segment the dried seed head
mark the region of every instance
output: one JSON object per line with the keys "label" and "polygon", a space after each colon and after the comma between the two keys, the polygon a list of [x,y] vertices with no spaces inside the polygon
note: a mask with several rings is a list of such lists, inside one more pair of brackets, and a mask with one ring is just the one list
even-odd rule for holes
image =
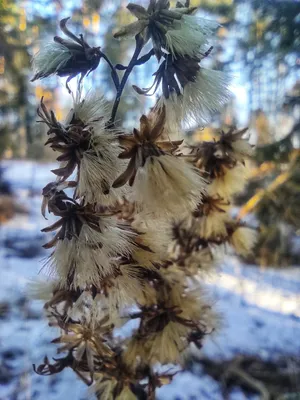
{"label": "dried seed head", "polygon": [[[176,38],[174,42],[172,36],[168,36],[168,32],[176,29],[183,30],[186,37],[188,36],[186,26],[186,21],[182,21],[184,16],[191,14],[198,8],[194,7],[181,7],[170,9],[170,2],[158,0],[159,1],[151,1],[148,9],[136,4],[131,3],[127,5],[128,10],[139,20],[123,27],[114,34],[114,38],[124,38],[124,37],[140,35],[143,39],[145,43],[150,39],[152,40],[153,48],[156,55],[159,60],[163,54],[164,49],[173,52],[176,48]],[[207,29],[201,30],[201,28],[197,27],[201,36],[201,42],[199,38],[197,42],[193,47],[192,45],[193,41],[189,42],[190,47],[192,46],[193,50],[198,46],[199,48],[199,43],[203,44],[205,41],[203,36]],[[194,20],[192,21],[187,20],[191,27],[188,29],[193,29],[196,23]],[[192,40],[191,35],[185,40]]]}
{"label": "dried seed head", "polygon": [[253,229],[246,227],[242,226],[238,226],[234,231],[230,237],[229,241],[232,246],[237,254],[243,257],[246,257],[250,255],[253,250],[255,245],[257,242],[257,231]]}
{"label": "dried seed head", "polygon": [[41,46],[40,51],[33,57],[33,67],[35,71],[35,74],[31,81],[48,77],[55,74],[61,77],[67,76],[68,78],[66,86],[69,90],[68,82],[79,74],[81,74],[81,79],[88,74],[97,68],[99,64],[102,55],[100,47],[92,47],[84,40],[82,34],[78,37],[68,30],[66,25],[69,18],[66,18],[60,21],[60,27],[63,33],[72,40],[66,40],[57,36],[54,37],[54,43],[47,43]]}

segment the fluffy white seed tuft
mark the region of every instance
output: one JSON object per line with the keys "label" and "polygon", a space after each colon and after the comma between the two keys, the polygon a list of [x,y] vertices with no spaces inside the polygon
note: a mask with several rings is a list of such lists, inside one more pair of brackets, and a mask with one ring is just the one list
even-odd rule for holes
{"label": "fluffy white seed tuft", "polygon": [[233,141],[231,144],[237,159],[241,161],[242,161],[246,158],[252,157],[253,156],[255,152],[254,149],[249,143],[246,139],[238,139],[240,140]]}
{"label": "fluffy white seed tuft", "polygon": [[190,15],[184,15],[180,22],[180,29],[171,29],[166,33],[167,49],[171,53],[176,57],[176,54],[182,56],[188,55],[189,56],[194,56],[199,54],[199,49],[203,46],[207,44],[207,40],[214,32],[218,28],[219,24],[217,22],[194,16]]}
{"label": "fluffy white seed tuft", "polygon": [[213,179],[211,183],[208,185],[207,190],[208,194],[213,197],[217,195],[225,200],[229,200],[235,195],[242,192],[244,188],[248,178],[249,172],[248,168],[242,164],[238,164],[233,168],[229,169],[224,167],[224,175],[220,177]]}
{"label": "fluffy white seed tuft", "polygon": [[74,104],[74,112],[77,118],[78,118],[87,124],[91,124],[96,123],[100,124],[102,129],[105,129],[105,123],[109,120],[110,116],[110,107],[102,94],[95,91],[90,90],[82,100],[82,94],[80,88],[76,93],[76,95],[73,100]]}
{"label": "fluffy white seed tuft", "polygon": [[183,159],[170,155],[163,155],[159,157],[149,157],[146,161],[144,167],[138,169],[133,187],[134,191],[133,196],[133,200],[135,201],[148,212],[152,212],[158,215],[166,216],[167,214],[173,217],[181,218],[184,211],[189,210],[194,210],[201,200],[202,196],[205,192],[206,184],[204,180],[199,174],[197,169],[183,161]]}
{"label": "fluffy white seed tuft", "polygon": [[87,285],[93,284],[99,286],[102,278],[112,275],[116,266],[114,258],[120,255],[128,256],[131,252],[134,246],[134,233],[120,226],[110,217],[102,217],[100,221],[102,233],[97,232],[84,223],[80,234],[78,238],[66,239],[59,241],[54,252],[50,258],[50,262],[48,267],[50,275],[58,276],[62,287],[68,287],[67,283],[70,274],[74,274],[73,284],[74,288],[80,288],[84,289]]}
{"label": "fluffy white seed tuft", "polygon": [[230,243],[234,249],[237,254],[244,257],[248,256],[252,251],[257,241],[257,231],[253,229],[245,227],[238,227],[232,235],[230,239]]}
{"label": "fluffy white seed tuft", "polygon": [[27,285],[27,292],[30,298],[37,300],[42,300],[46,302],[50,301],[53,296],[53,291],[54,293],[55,289],[59,287],[59,282],[56,280],[51,280],[44,278],[37,278],[29,281]]}
{"label": "fluffy white seed tuft", "polygon": [[54,42],[52,43],[46,42],[48,43],[42,43],[38,52],[33,58],[32,63],[35,73],[40,73],[46,76],[54,74],[68,62],[72,55],[68,49],[64,46],[59,43]]}
{"label": "fluffy white seed tuft", "polygon": [[161,98],[159,102],[159,107],[165,105],[166,109],[166,129],[170,131],[174,130],[183,121],[189,125],[192,124],[202,125],[207,123],[211,118],[212,114],[221,110],[224,105],[228,102],[231,96],[231,92],[228,88],[230,81],[230,76],[222,71],[217,71],[201,68],[197,75],[197,78],[195,82],[190,82],[184,87],[182,95],[172,94],[169,99]]}
{"label": "fluffy white seed tuft", "polygon": [[74,115],[86,124],[92,131],[91,141],[89,150],[83,152],[80,164],[79,179],[76,193],[78,197],[83,197],[86,203],[99,203],[103,205],[110,205],[114,203],[121,197],[127,193],[128,188],[113,189],[112,184],[121,173],[126,164],[117,157],[121,151],[117,143],[117,137],[115,132],[105,128],[110,116],[110,107],[101,94],[100,95],[93,91],[89,91],[83,101],[80,88],[76,93],[76,97],[73,99],[74,105],[69,118],[69,121]]}
{"label": "fluffy white seed tuft", "polygon": [[197,230],[200,237],[206,239],[214,239],[227,236],[227,232],[226,223],[230,221],[230,218],[226,212],[214,211],[209,214],[200,218],[197,222]]}
{"label": "fluffy white seed tuft", "polygon": [[161,263],[168,259],[168,250],[169,244],[171,240],[171,229],[170,224],[166,224],[161,219],[155,221],[151,220],[155,223],[146,225],[139,222],[139,218],[136,218],[132,225],[132,226],[139,234],[136,239],[137,243],[142,245],[148,247],[151,251],[146,250],[138,246],[135,247],[132,256],[135,261],[140,265],[144,267],[153,268],[157,264]]}
{"label": "fluffy white seed tuft", "polygon": [[120,162],[118,155],[121,151],[113,141],[113,137],[107,131],[107,137],[98,135],[93,142],[93,149],[83,153],[80,165],[79,182],[78,180],[77,195],[80,197],[84,197],[86,203],[99,203],[103,205],[110,205],[116,202],[121,197],[127,193],[128,189],[126,186],[119,189],[112,188],[112,184],[119,175],[124,167],[124,162]]}

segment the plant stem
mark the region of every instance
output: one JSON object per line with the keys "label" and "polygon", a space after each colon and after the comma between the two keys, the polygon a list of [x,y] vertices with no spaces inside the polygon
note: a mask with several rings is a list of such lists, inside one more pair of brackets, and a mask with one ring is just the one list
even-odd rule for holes
{"label": "plant stem", "polygon": [[136,47],[134,53],[130,62],[124,74],[118,89],[115,101],[112,110],[111,118],[108,125],[110,127],[114,125],[116,116],[120,102],[123,91],[126,85],[128,79],[132,71],[135,66],[138,59],[140,53],[143,47],[144,43],[143,39],[138,35],[137,35],[135,39],[136,41]]}
{"label": "plant stem", "polygon": [[118,75],[115,68],[107,56],[103,53],[102,52],[102,57],[107,63],[111,70],[111,75],[114,82],[115,86],[118,92],[120,85],[119,77]]}

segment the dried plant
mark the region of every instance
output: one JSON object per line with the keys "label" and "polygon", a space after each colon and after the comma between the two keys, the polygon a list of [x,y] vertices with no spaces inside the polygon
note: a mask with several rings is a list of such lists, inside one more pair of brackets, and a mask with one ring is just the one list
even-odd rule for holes
{"label": "dried plant", "polygon": [[[116,32],[115,37],[135,35],[136,47],[128,66],[114,65],[98,47],[90,47],[80,34],[78,38],[66,27],[68,19],[61,20],[60,27],[70,40],[55,37],[53,44],[46,44],[34,58],[35,80],[55,74],[68,77],[67,81],[80,74],[77,92],[73,97],[74,106],[64,121],[59,121],[53,111],[47,109],[42,98],[38,111],[40,119],[48,128],[46,145],[58,153],[59,168],[52,171],[56,178],[43,189],[42,215],[52,214],[57,220],[42,231],[55,233],[44,247],[52,250],[45,267],[49,274],[49,281],[34,286],[34,296],[44,298],[49,325],[59,328],[61,333],[53,342],[60,345],[58,353],[67,353],[51,363],[47,358],[34,370],[40,375],[52,375],[70,367],[91,389],[99,399],[154,399],[156,388],[171,382],[174,373],[156,367],[157,363],[183,365],[184,357],[191,345],[201,348],[204,337],[218,328],[218,316],[203,289],[200,278],[211,270],[226,248],[232,247],[238,254],[248,254],[255,240],[255,232],[230,216],[229,211],[233,195],[243,189],[247,167],[244,160],[252,155],[252,148],[243,137],[246,130],[221,132],[219,140],[188,146],[181,137],[174,141],[169,139],[175,133],[182,132],[182,123],[191,118],[202,122],[222,106],[228,97],[228,77],[221,72],[205,70],[200,65],[202,58],[210,56],[209,40],[218,24],[196,17],[197,8],[178,2],[174,10],[166,0],[151,0],[148,9],[130,3],[128,9],[138,20]],[[145,64],[154,54],[159,62],[153,88],[162,93],[150,113],[140,116],[139,127],[127,134],[116,126],[115,120],[124,88],[134,67]],[[86,97],[82,96],[82,78],[98,67],[101,58],[108,63],[116,90],[115,101],[111,109],[100,94],[90,92]],[[116,329],[121,328],[133,319],[136,327],[130,335],[118,338]],[[145,45],[151,38],[153,49],[141,56]],[[133,87],[140,95],[147,95],[150,90]]]}

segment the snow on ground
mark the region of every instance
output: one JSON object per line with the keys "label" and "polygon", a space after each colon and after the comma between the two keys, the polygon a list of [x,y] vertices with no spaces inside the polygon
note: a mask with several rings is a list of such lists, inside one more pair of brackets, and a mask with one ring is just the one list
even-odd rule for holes
{"label": "snow on ground", "polygon": [[[56,346],[49,343],[57,334],[53,328],[49,328],[46,321],[42,316],[42,303],[27,300],[26,287],[29,280],[37,275],[41,268],[46,253],[36,254],[34,258],[24,258],[25,250],[32,246],[37,253],[44,240],[39,230],[46,225],[39,212],[41,198],[38,194],[46,183],[52,179],[50,171],[52,164],[39,164],[13,161],[6,163],[6,176],[12,183],[19,200],[29,211],[29,215],[14,218],[6,226],[0,226],[0,306],[8,311],[0,316],[0,400],[7,400],[79,400],[87,398],[87,389],[70,370],[50,377],[42,377],[33,373],[32,363],[40,364],[45,355],[55,356]],[[203,354],[220,359],[226,359],[243,352],[257,354],[265,358],[279,354],[296,354],[300,356],[300,318],[300,268],[294,267],[283,270],[273,269],[264,270],[243,265],[233,257],[228,257],[218,271],[207,279],[206,285],[209,293],[215,300],[215,306],[223,317],[223,325],[219,332],[206,339],[203,350]],[[158,400],[221,400],[222,396],[218,384],[210,377],[200,373],[197,377],[188,372],[177,374],[171,385],[161,388],[158,392]],[[3,243],[10,238],[17,237],[18,248],[23,255],[3,247]],[[241,400],[247,398],[237,389],[230,398],[234,400]]]}

